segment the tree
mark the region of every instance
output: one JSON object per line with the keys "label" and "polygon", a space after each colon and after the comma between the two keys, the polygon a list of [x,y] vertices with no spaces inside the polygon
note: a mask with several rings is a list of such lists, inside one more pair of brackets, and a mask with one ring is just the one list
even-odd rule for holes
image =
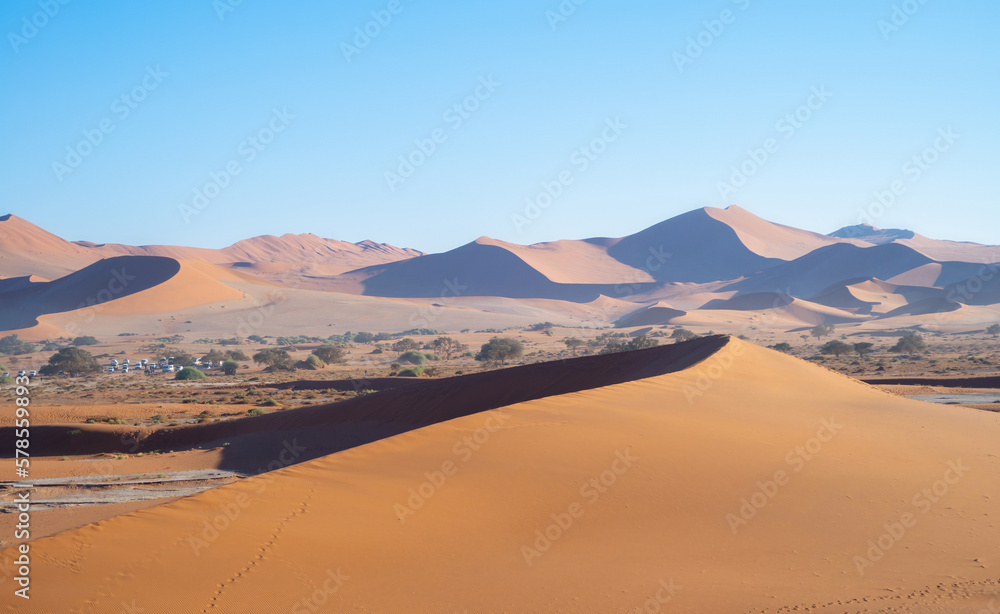
{"label": "tree", "polygon": [[570,350],[575,354],[578,347],[584,344],[584,343],[581,339],[574,337],[563,339],[563,342],[569,350]]}
{"label": "tree", "polygon": [[504,338],[494,337],[488,342],[482,345],[479,353],[475,356],[475,360],[491,365],[506,365],[507,361],[522,357],[524,352],[523,344],[517,340],[512,338]]}
{"label": "tree", "polygon": [[0,354],[15,355],[32,353],[37,349],[36,345],[19,339],[17,334],[0,338]]}
{"label": "tree", "polygon": [[869,342],[862,342],[860,343],[855,343],[853,346],[854,351],[863,359],[868,356],[874,352],[874,344]]}
{"label": "tree", "polygon": [[986,329],[986,333],[991,335],[995,338],[1000,336],[1000,324],[993,324]]}
{"label": "tree", "polygon": [[255,354],[252,358],[256,364],[265,364],[272,371],[280,369],[290,369],[292,365],[292,357],[287,351],[277,348],[269,348]]}
{"label": "tree", "polygon": [[639,335],[631,339],[626,345],[626,350],[628,351],[644,349],[655,347],[659,344],[658,340],[647,337],[644,333],[643,335]]}
{"label": "tree", "polygon": [[355,343],[363,344],[367,344],[371,343],[375,340],[375,336],[369,332],[358,332],[353,339]]}
{"label": "tree", "polygon": [[247,336],[247,340],[254,343],[265,344],[268,342],[261,336],[254,334]]}
{"label": "tree", "polygon": [[227,357],[226,353],[216,349],[213,349],[202,357],[202,362],[220,362],[224,361]]}
{"label": "tree", "polygon": [[682,328],[678,328],[673,331],[671,338],[677,340],[677,342],[682,342],[691,340],[699,338],[699,336],[693,332],[689,330]]}
{"label": "tree", "polygon": [[450,360],[453,355],[464,353],[469,347],[450,337],[439,337],[431,343],[434,350],[444,355],[446,360]]}
{"label": "tree", "polygon": [[227,350],[225,353],[225,359],[232,361],[246,361],[250,360],[250,357],[246,355],[243,351],[239,350]]}
{"label": "tree", "polygon": [[839,357],[844,354],[854,351],[854,347],[840,340],[833,340],[823,345],[820,349],[820,353],[824,355],[834,354],[835,356]]}
{"label": "tree", "polygon": [[240,367],[239,363],[231,360],[222,362],[222,368],[225,375],[235,375]]}
{"label": "tree", "polygon": [[74,338],[70,343],[75,346],[90,345],[95,345],[99,343],[99,342],[95,337],[91,336],[81,336]]}
{"label": "tree", "polygon": [[922,336],[918,333],[910,333],[901,337],[896,344],[888,350],[893,353],[897,353],[916,354],[921,353],[927,350],[927,345]]}
{"label": "tree", "polygon": [[69,347],[60,350],[55,354],[49,358],[48,365],[42,368],[43,374],[54,374],[63,371],[72,375],[76,375],[100,372],[102,367],[89,352],[75,347]]}
{"label": "tree", "polygon": [[190,366],[186,366],[177,372],[174,379],[177,380],[188,380],[203,379],[207,376],[202,371]]}
{"label": "tree", "polygon": [[782,342],[769,346],[769,348],[783,353],[790,354],[793,352],[793,347],[788,342]]}
{"label": "tree", "polygon": [[173,365],[185,366],[194,365],[196,358],[192,355],[186,352],[174,352],[173,355]]}
{"label": "tree", "polygon": [[609,354],[644,349],[657,346],[659,341],[649,338],[645,335],[640,335],[626,342],[619,339],[614,339],[608,342],[605,346],[599,353],[602,354]]}
{"label": "tree", "polygon": [[831,335],[834,331],[834,325],[826,325],[820,324],[813,327],[810,331],[810,335],[819,339]]}
{"label": "tree", "polygon": [[324,344],[316,348],[312,353],[315,355],[326,364],[338,364],[346,361],[346,354],[344,348],[330,344]]}
{"label": "tree", "polygon": [[404,338],[395,342],[391,347],[393,351],[402,353],[411,350],[419,349],[419,344],[410,338]]}

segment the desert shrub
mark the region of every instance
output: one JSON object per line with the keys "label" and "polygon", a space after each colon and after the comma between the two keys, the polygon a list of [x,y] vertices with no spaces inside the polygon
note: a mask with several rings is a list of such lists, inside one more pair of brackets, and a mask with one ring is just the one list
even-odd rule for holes
{"label": "desert shrub", "polygon": [[228,360],[222,363],[222,367],[225,375],[235,375],[238,371],[240,364],[232,360]]}
{"label": "desert shrub", "polygon": [[767,347],[771,349],[787,354],[791,354],[793,350],[792,345],[786,342],[782,342]]}
{"label": "desert shrub", "polygon": [[203,379],[207,376],[203,372],[193,367],[186,366],[176,373],[174,380],[192,380]]}
{"label": "desert shrub", "polygon": [[404,338],[395,342],[391,347],[393,351],[402,353],[410,350],[414,350],[421,346],[411,338]]}
{"label": "desert shrub", "polygon": [[296,363],[295,367],[299,369],[317,370],[325,367],[325,363],[314,354],[310,354],[307,358]]}
{"label": "desert shrub", "polygon": [[264,406],[278,406],[279,402],[272,398],[268,398],[260,403],[259,405]]}
{"label": "desert shrub", "polygon": [[43,374],[52,374],[62,370],[73,375],[89,373],[95,373],[101,371],[100,365],[89,352],[75,347],[69,347],[61,350],[49,358],[49,364],[44,367]]}
{"label": "desert shrub", "polygon": [[99,343],[98,339],[92,336],[78,336],[71,341],[71,344],[75,346],[88,345],[95,345]]}
{"label": "desert shrub", "polygon": [[324,344],[316,348],[312,353],[314,355],[326,364],[338,364],[346,361],[346,353],[344,348],[330,344]]}
{"label": "desert shrub", "polygon": [[820,353],[824,355],[832,354],[838,357],[844,354],[849,353],[854,351],[854,346],[839,340],[833,340],[823,345],[820,349]]}
{"label": "desert shrub", "polygon": [[676,339],[678,343],[699,338],[697,334],[687,329],[679,328],[674,330],[670,338]]}
{"label": "desert shrub", "polygon": [[424,366],[417,366],[409,367],[401,369],[397,374],[398,376],[405,377],[417,377],[424,373]]}
{"label": "desert shrub", "polygon": [[268,413],[264,409],[258,408],[253,408],[247,411],[247,415],[253,417],[265,415]]}
{"label": "desert shrub", "polygon": [[428,359],[428,355],[416,350],[411,350],[403,353],[398,357],[397,362],[404,364],[421,365],[425,363]]}
{"label": "desert shrub", "polygon": [[16,334],[0,338],[0,354],[14,355],[31,353],[38,349],[36,345],[19,339],[17,335]]}
{"label": "desert shrub", "polygon": [[921,353],[927,350],[927,345],[922,336],[917,333],[910,333],[901,337],[896,344],[888,350],[893,353],[897,353],[916,354]]}
{"label": "desert shrub", "polygon": [[271,348],[261,351],[253,356],[254,362],[258,364],[264,364],[273,371],[280,369],[290,369],[292,366],[292,357],[288,352],[282,349],[275,348]]}
{"label": "desert shrub", "polygon": [[488,342],[482,345],[479,353],[475,356],[475,360],[488,364],[497,365],[504,365],[510,360],[523,357],[524,353],[524,345],[519,341],[512,338],[506,338],[494,337]]}

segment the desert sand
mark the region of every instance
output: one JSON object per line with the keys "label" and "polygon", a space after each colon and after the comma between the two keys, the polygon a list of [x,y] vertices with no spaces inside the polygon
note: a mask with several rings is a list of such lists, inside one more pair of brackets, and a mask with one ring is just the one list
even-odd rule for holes
{"label": "desert sand", "polygon": [[[723,336],[636,352],[658,375],[640,372],[624,381],[458,415],[395,416],[423,426],[149,509],[141,510],[32,542],[32,601],[19,604],[4,590],[4,611],[33,612],[310,612],[698,612],[979,612],[998,603],[1000,525],[997,521],[1000,414],[927,404],[888,394],[798,359]],[[478,375],[483,395],[504,370]],[[14,552],[2,552],[2,566],[9,572]],[[557,363],[572,375],[578,359]]]}

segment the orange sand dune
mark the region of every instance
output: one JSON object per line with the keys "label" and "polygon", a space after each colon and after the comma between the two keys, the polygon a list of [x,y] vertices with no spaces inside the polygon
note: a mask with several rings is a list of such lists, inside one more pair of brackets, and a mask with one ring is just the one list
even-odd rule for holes
{"label": "orange sand dune", "polygon": [[[5,612],[117,612],[127,607],[152,614],[182,612],[592,612],[771,613],[980,612],[1000,586],[998,499],[1000,415],[968,409],[926,404],[892,396],[800,360],[731,339],[718,353],[685,371],[508,406],[498,411],[468,415],[32,543],[32,601],[2,592]],[[9,548],[0,555],[5,566],[16,556]]]}
{"label": "orange sand dune", "polygon": [[7,330],[29,329],[37,324],[42,316],[59,313],[76,320],[78,329],[99,315],[107,316],[161,313],[207,303],[244,297],[242,292],[227,285],[222,281],[242,281],[239,277],[218,267],[200,261],[180,262],[169,258],[146,256],[121,256],[101,260],[76,272],[51,282],[34,283],[0,293],[0,328]]}

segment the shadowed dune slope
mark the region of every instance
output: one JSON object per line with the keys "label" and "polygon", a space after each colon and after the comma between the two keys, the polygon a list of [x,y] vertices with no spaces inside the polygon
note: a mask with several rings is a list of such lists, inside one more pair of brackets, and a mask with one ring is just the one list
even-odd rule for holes
{"label": "shadowed dune slope", "polygon": [[[106,315],[162,312],[220,300],[243,298],[243,293],[222,283],[212,275],[213,266],[202,262],[182,263],[170,258],[149,256],[121,256],[100,260],[78,271],[53,281],[11,285],[10,289],[0,293],[0,330],[17,330],[35,326],[42,315],[68,312],[98,306],[91,318],[97,313]],[[219,268],[218,273],[225,278],[233,276]]]}
{"label": "shadowed dune slope", "polygon": [[[331,288],[349,292],[360,282],[366,295],[389,297],[451,298],[457,296],[492,296],[527,299],[554,299],[575,302],[591,302],[603,295],[616,296],[616,284],[557,283],[520,257],[519,253],[528,252],[530,248],[519,248],[516,253],[486,238],[444,253],[427,255],[382,266],[369,267],[345,274],[340,279],[340,287],[331,284]],[[623,275],[623,280],[639,280],[634,285],[634,291],[656,287],[654,282],[642,283],[642,274],[611,260],[615,266],[603,262],[601,275],[607,278],[613,270]],[[540,248],[529,257],[536,265],[545,260],[546,256]],[[596,259],[591,250],[579,249],[580,253]],[[542,268],[558,268],[556,264],[546,262]],[[557,259],[566,260],[566,254],[561,254]]]}
{"label": "shadowed dune slope", "polygon": [[[111,612],[127,604],[150,614],[182,612],[578,612],[779,613],[979,613],[1000,586],[997,456],[1000,415],[968,409],[927,404],[888,395],[809,363],[730,339],[716,354],[684,371],[506,406],[502,411],[467,415],[32,543],[32,601],[17,603],[9,590],[0,599],[5,612]],[[16,554],[8,548],[0,556],[8,564]]]}
{"label": "shadowed dune slope", "polygon": [[71,311],[92,305],[105,303],[147,290],[165,282],[180,271],[180,263],[169,258],[147,257],[118,257],[101,260],[55,281],[22,285],[0,294],[0,322],[3,330],[13,330],[34,326],[41,315]]}
{"label": "shadowed dune slope", "polygon": [[[267,463],[260,460],[277,458],[290,441],[303,448],[295,461],[314,458],[410,430],[507,405],[650,377],[684,369],[709,356],[724,346],[727,337],[713,336],[681,344],[662,346],[634,352],[583,357],[434,380],[403,380],[397,387],[333,404],[305,407],[254,418],[161,430],[143,439],[135,451],[178,449],[227,443],[220,468],[254,473],[265,469]],[[36,454],[61,454],[60,446],[65,444],[65,427],[34,427],[32,444]],[[106,452],[107,438],[99,432],[91,446],[89,429],[73,439],[77,451]]]}

